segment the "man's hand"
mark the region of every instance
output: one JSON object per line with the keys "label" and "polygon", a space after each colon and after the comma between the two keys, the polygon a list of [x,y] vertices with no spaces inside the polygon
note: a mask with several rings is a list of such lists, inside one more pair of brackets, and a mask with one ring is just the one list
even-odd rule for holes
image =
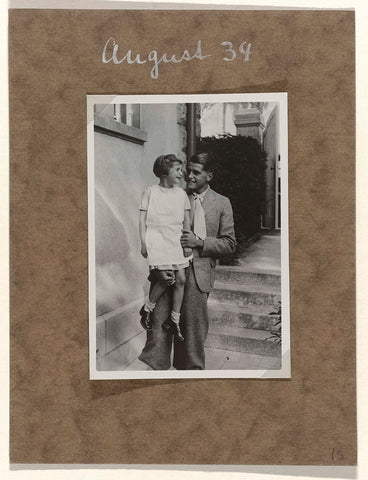
{"label": "man's hand", "polygon": [[183,248],[193,248],[202,247],[203,245],[203,241],[199,239],[197,239],[193,232],[188,230],[183,230],[183,232],[181,238],[181,244]]}
{"label": "man's hand", "polygon": [[146,245],[142,245],[141,248],[141,253],[144,258],[147,258],[148,254],[147,253]]}
{"label": "man's hand", "polygon": [[183,248],[183,251],[184,257],[190,257],[192,254],[193,253],[191,248]]}
{"label": "man's hand", "polygon": [[175,276],[173,271],[171,270],[155,270],[156,275],[159,282],[166,287],[171,286],[175,281]]}

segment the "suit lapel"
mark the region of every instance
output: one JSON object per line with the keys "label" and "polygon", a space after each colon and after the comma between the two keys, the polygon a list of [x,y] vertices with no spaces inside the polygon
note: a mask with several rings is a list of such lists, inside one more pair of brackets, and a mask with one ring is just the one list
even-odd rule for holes
{"label": "suit lapel", "polygon": [[204,198],[202,205],[205,214],[206,217],[210,211],[214,208],[215,204],[216,197],[211,189],[209,189]]}

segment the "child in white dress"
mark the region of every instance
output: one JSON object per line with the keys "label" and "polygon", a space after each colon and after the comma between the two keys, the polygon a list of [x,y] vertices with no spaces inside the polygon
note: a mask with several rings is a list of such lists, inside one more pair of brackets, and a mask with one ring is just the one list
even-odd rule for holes
{"label": "child in white dress", "polygon": [[192,257],[191,249],[183,249],[180,242],[182,230],[190,230],[190,202],[184,190],[178,186],[183,175],[183,163],[173,154],[159,156],[154,163],[153,172],[160,180],[159,184],[148,187],[143,193],[140,206],[140,216],[139,227],[141,243],[141,252],[144,258],[148,258],[150,270],[154,272],[158,280],[152,287],[148,299],[140,311],[142,327],[148,330],[152,330],[152,313],[158,300],[168,287],[162,281],[167,278],[167,271],[171,272],[173,276],[173,298],[171,315],[163,324],[163,328],[172,332],[179,340],[184,341],[179,325],[181,305],[183,300],[186,275],[186,270]]}

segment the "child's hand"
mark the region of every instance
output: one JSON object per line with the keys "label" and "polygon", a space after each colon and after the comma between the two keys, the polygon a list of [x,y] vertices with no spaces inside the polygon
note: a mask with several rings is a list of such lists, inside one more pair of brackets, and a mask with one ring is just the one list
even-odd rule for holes
{"label": "child's hand", "polygon": [[184,257],[188,257],[192,255],[192,249],[187,247],[186,247],[184,248],[183,249]]}
{"label": "child's hand", "polygon": [[142,245],[141,249],[141,253],[144,258],[147,258],[148,254],[147,255],[147,250],[145,245]]}
{"label": "child's hand", "polygon": [[154,270],[155,272],[156,277],[161,284],[162,285],[166,287],[171,286],[174,282],[175,284],[175,276],[173,271],[171,270]]}

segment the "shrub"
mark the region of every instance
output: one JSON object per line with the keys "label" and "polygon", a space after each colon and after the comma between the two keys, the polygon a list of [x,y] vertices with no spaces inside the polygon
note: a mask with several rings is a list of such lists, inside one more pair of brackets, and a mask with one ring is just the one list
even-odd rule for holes
{"label": "shrub", "polygon": [[197,149],[198,153],[211,152],[216,156],[216,167],[211,185],[215,191],[224,195],[230,199],[233,208],[236,238],[240,248],[248,243],[249,239],[257,234],[261,227],[261,215],[265,200],[266,183],[265,182],[266,154],[256,139],[251,137],[224,135],[219,138],[213,137],[207,137],[200,140]]}
{"label": "shrub", "polygon": [[282,333],[281,330],[281,302],[279,302],[279,304],[276,310],[272,312],[269,313],[269,315],[274,315],[275,317],[274,325],[275,329],[271,332],[271,336],[266,339],[266,340],[276,342],[274,343],[281,344],[282,339],[281,338]]}

